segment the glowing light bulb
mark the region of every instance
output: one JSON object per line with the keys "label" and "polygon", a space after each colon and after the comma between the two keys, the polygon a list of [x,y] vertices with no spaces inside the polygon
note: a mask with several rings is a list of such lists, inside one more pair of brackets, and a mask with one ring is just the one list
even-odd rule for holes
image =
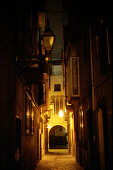
{"label": "glowing light bulb", "polygon": [[47,127],[49,130],[51,127],[51,125],[48,124]]}
{"label": "glowing light bulb", "polygon": [[60,110],[59,113],[59,117],[61,117],[62,118],[64,114],[62,110]]}

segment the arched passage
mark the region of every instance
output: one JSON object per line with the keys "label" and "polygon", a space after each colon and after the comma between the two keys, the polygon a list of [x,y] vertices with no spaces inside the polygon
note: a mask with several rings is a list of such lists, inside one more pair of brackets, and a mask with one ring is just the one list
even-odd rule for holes
{"label": "arched passage", "polygon": [[67,131],[63,126],[57,125],[53,127],[52,127],[49,133],[49,148],[52,149],[67,149],[68,147],[68,135]]}

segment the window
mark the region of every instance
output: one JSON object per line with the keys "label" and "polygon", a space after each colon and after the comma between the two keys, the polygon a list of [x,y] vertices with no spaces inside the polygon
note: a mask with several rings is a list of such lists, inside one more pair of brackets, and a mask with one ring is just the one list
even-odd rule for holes
{"label": "window", "polygon": [[97,44],[97,49],[98,53],[97,53],[99,57],[100,63],[101,74],[106,74],[109,69],[111,66],[112,61],[111,54],[112,53],[111,49],[112,51],[111,46],[111,40],[112,36],[110,30],[110,28],[107,28],[107,26],[103,19],[101,19],[100,24],[98,28],[98,31],[96,36]]}
{"label": "window", "polygon": [[60,101],[60,109],[63,110],[63,98],[61,98]]}
{"label": "window", "polygon": [[61,91],[61,84],[54,84],[54,91]]}
{"label": "window", "polygon": [[27,95],[26,93],[25,98],[25,133],[28,134],[33,134],[34,130],[34,114],[32,104],[32,102]]}
{"label": "window", "polygon": [[62,73],[62,65],[53,65],[52,68],[52,74],[55,75],[61,75]]}
{"label": "window", "polygon": [[79,80],[79,57],[71,57],[71,78],[72,88],[71,86],[72,91],[72,95],[75,96],[79,96],[80,91],[79,87],[80,89]]}
{"label": "window", "polygon": [[32,103],[29,99],[29,107],[30,119],[29,130],[30,134],[33,134],[34,130],[34,115]]}
{"label": "window", "polygon": [[59,99],[57,97],[56,102],[56,114],[60,113],[59,112]]}
{"label": "window", "polygon": [[53,115],[54,114],[58,114],[59,112],[59,110],[63,110],[64,112],[64,103],[65,97],[63,96],[55,95],[57,96],[52,96],[50,100],[53,105],[54,109]]}
{"label": "window", "polygon": [[84,139],[84,123],[83,116],[84,118],[82,106],[80,106],[78,120],[78,125],[79,135],[79,139],[82,140]]}
{"label": "window", "polygon": [[53,103],[54,111],[54,115],[55,113],[55,104],[56,106],[55,102],[55,98],[52,97],[51,99],[51,103]]}
{"label": "window", "polygon": [[29,113],[28,102],[28,98],[26,94],[25,97],[25,133],[27,133],[28,135],[29,131]]}

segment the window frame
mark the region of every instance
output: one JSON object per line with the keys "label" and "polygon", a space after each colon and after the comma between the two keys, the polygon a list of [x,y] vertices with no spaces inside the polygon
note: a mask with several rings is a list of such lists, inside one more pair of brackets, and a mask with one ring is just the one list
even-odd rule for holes
{"label": "window frame", "polygon": [[61,91],[61,84],[54,84],[54,91],[56,92]]}
{"label": "window frame", "polygon": [[[72,56],[74,57],[70,57],[70,66],[71,80],[71,96],[74,97],[80,97],[80,82],[79,69],[79,57]],[[78,75],[74,75],[74,73],[73,68],[75,68],[76,69],[76,66],[75,65],[73,66],[73,59],[76,59],[77,65],[77,70],[76,70],[77,74]],[[74,94],[74,87],[77,91],[77,94]],[[77,84],[74,84],[75,79],[74,78],[78,79],[77,80]]]}
{"label": "window frame", "polygon": [[34,133],[34,117],[33,104],[30,98],[26,92],[25,95],[25,134],[29,135],[33,135]]}

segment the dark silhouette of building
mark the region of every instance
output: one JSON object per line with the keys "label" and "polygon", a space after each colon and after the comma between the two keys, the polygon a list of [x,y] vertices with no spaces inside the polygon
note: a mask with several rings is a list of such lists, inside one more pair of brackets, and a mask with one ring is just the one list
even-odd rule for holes
{"label": "dark silhouette of building", "polygon": [[30,1],[28,2],[21,1],[17,1],[12,3],[10,2],[1,4],[1,11],[0,18],[1,22],[0,27],[0,46],[1,44],[0,53],[0,116],[0,169],[33,169],[36,167],[37,161],[39,161],[42,153],[41,138],[42,133],[40,133],[41,112],[40,111],[39,106],[44,103],[42,78],[43,71],[41,45],[40,41],[41,31],[46,25],[39,26],[39,9],[42,13],[44,10],[43,2],[38,3]]}
{"label": "dark silhouette of building", "polygon": [[73,130],[75,134],[75,140],[71,146],[74,151],[74,143],[76,144],[75,155],[78,163],[82,166],[87,169],[110,169],[112,166],[112,102],[112,59],[113,55],[111,46],[113,41],[112,36],[112,17],[108,8],[95,8],[93,9],[90,7],[86,10],[82,10],[79,5],[77,9],[74,6],[74,2],[67,1],[67,5],[65,2],[65,8],[68,12],[69,18],[69,23],[67,27],[64,27],[65,53],[65,58],[66,92],[66,102],[70,103],[72,106],[67,105],[67,110],[69,114],[70,111],[74,113],[74,119],[75,125]]}
{"label": "dark silhouette of building", "polygon": [[[0,25],[0,107],[0,169],[6,170],[9,169],[35,169],[37,163],[47,150],[47,128],[46,130],[47,116],[42,113],[47,110],[46,101],[46,97],[44,91],[43,85],[44,57],[43,50],[41,44],[41,37],[44,31],[46,23],[45,8],[45,1],[28,1],[26,2],[22,1],[9,2],[1,4]],[[66,92],[67,118],[70,122],[69,114],[74,121],[74,125],[71,132],[69,126],[69,138],[71,138],[69,148],[75,156],[78,164],[87,169],[96,169],[107,170],[112,167],[112,155],[113,151],[112,134],[112,65],[113,50],[112,48],[113,40],[112,16],[109,9],[95,8],[91,8],[82,10],[79,5],[75,7],[75,2],[72,0],[66,0],[64,4],[64,10],[68,15],[68,26],[64,26],[64,35],[65,48],[63,61],[64,67]],[[42,136],[44,136],[44,142],[42,147]]]}

